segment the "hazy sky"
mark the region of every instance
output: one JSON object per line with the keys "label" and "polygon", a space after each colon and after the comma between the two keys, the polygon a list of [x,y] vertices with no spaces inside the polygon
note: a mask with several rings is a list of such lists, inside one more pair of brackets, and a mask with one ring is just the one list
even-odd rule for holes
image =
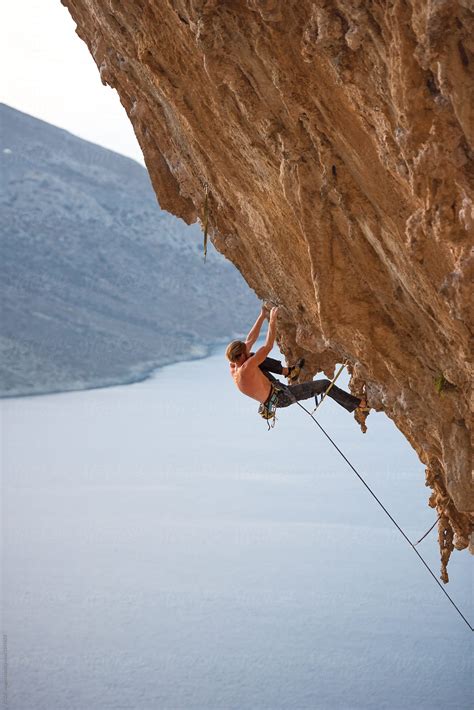
{"label": "hazy sky", "polygon": [[86,46],[75,33],[75,25],[67,9],[57,0],[4,0],[0,12],[0,62],[2,69],[0,88],[0,101],[20,110],[67,130],[83,138],[134,158],[143,163],[143,158],[132,127],[114,89],[102,85],[96,65]]}

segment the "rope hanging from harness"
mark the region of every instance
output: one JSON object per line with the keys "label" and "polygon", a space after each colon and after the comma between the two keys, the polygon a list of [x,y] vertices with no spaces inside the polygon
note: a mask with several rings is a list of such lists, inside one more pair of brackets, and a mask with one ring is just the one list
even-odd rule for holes
{"label": "rope hanging from harness", "polygon": [[[425,560],[419,552],[416,547],[428,534],[438,522],[439,518],[429,530],[414,544],[401,527],[393,517],[362,476],[344,454],[334,441],[327,433],[315,417],[314,413],[322,403],[344,368],[346,361],[339,369],[336,375],[326,390],[320,402],[312,412],[307,409],[298,401],[289,388],[285,388],[295,402],[315,423],[356,475],[401,534],[405,540],[413,550],[436,583],[462,619],[472,632],[474,628],[450,596],[443,587]],[[264,403],[260,404],[258,412],[267,422],[269,430],[274,427],[276,414],[276,404],[278,397],[278,387],[271,383],[270,395]]]}
{"label": "rope hanging from harness", "polygon": [[311,412],[307,409],[295,398],[294,401],[313,421],[319,428],[324,435],[330,442],[352,470],[395,526],[418,557],[436,583],[457,612],[472,632],[474,628],[438,580],[425,560],[419,552],[416,547],[426,536],[433,528],[437,521],[416,543],[412,543],[407,535],[380,500],[362,476],[344,454],[334,441],[327,433]]}

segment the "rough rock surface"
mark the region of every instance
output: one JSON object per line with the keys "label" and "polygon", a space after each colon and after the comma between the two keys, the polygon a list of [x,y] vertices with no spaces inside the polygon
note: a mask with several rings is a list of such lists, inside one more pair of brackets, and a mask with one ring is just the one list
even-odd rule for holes
{"label": "rough rock surface", "polygon": [[426,465],[431,505],[438,510],[443,579],[447,582],[446,563],[453,548],[467,548],[472,527],[474,505],[470,469],[469,404],[470,381],[468,340],[470,255],[474,222],[472,142],[474,24],[470,0],[363,2],[356,0],[129,0],[64,0],[96,62],[103,82],[115,87],[135,129],[161,207],[191,222],[203,217],[205,184],[210,190],[210,234],[217,248],[236,264],[258,296],[283,305],[279,326],[279,342],[290,360],[304,354],[312,369],[331,375],[337,362],[348,360],[355,394],[366,389],[370,403],[393,419]]}

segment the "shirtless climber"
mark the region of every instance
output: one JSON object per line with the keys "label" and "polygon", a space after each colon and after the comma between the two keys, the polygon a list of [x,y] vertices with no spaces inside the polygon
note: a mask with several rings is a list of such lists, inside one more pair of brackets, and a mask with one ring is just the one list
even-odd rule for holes
{"label": "shirtless climber", "polygon": [[[271,405],[275,408],[286,407],[296,402],[324,393],[330,384],[329,380],[323,379],[296,384],[285,385],[273,378],[270,371],[287,377],[290,383],[296,380],[305,361],[301,359],[294,367],[284,368],[280,362],[267,357],[274,346],[278,308],[272,308],[269,315],[269,325],[265,344],[254,353],[250,352],[259,335],[263,322],[268,316],[266,308],[262,307],[260,315],[244,341],[237,340],[230,343],[226,350],[232,376],[236,385],[241,392],[261,403],[260,413]],[[364,413],[368,410],[366,401],[358,398],[333,385],[327,394],[348,411]]]}

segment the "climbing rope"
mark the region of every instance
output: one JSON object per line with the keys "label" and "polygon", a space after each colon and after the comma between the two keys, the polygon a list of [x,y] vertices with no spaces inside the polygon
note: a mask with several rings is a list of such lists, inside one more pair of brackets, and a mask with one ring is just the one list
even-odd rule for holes
{"label": "climbing rope", "polygon": [[357,476],[393,523],[421,561],[435,581],[438,586],[448,599],[472,632],[474,629],[470,623],[450,596],[446,591],[428,565],[415,546],[429,533],[436,523],[430,529],[416,544],[413,544],[403,530],[357,470],[341,450],[316,419],[313,413],[307,409],[295,398],[296,403],[315,423]]}

